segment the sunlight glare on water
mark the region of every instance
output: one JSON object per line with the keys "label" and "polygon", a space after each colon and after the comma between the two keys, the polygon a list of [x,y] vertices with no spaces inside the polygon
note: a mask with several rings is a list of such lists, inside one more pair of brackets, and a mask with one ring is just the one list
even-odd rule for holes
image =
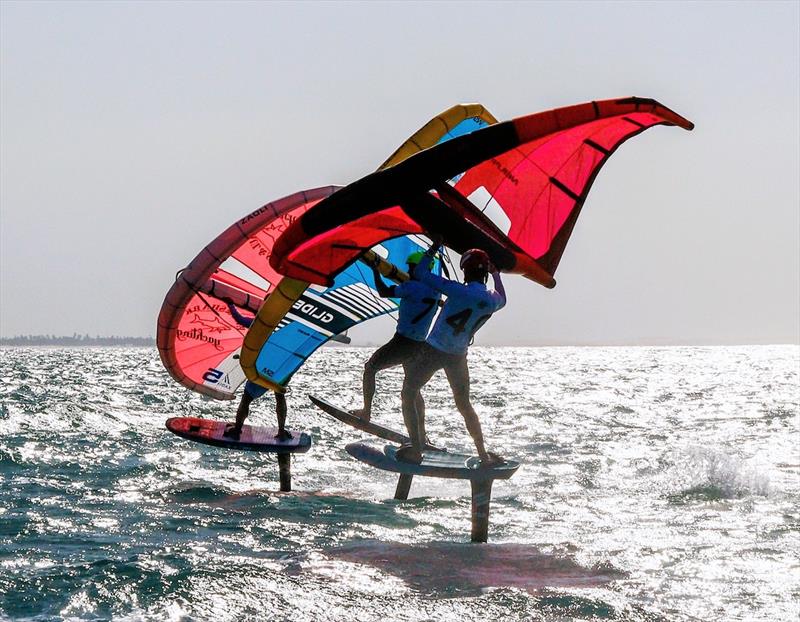
{"label": "sunlight glare on water", "polygon": [[[315,354],[295,377],[289,397],[289,427],[312,434],[312,450],[293,459],[293,493],[278,493],[277,465],[269,456],[196,445],[167,433],[163,422],[172,415],[232,419],[237,403],[212,401],[174,384],[152,349],[88,349],[16,348],[2,349],[0,412],[0,620],[232,620],[265,618],[280,620],[789,620],[800,615],[800,455],[800,350],[795,346],[751,347],[597,348],[472,348],[473,398],[489,448],[523,463],[514,478],[494,483],[488,545],[470,545],[470,494],[467,482],[415,477],[409,501],[393,501],[396,477],[352,460],[343,446],[364,436],[319,412],[306,399],[314,393],[347,408],[359,404],[361,367],[372,350],[363,348],[326,348]],[[441,373],[425,390],[431,440],[467,454],[474,451]],[[399,369],[380,375],[374,421],[400,430]],[[274,424],[272,397],[254,402],[252,424]]]}

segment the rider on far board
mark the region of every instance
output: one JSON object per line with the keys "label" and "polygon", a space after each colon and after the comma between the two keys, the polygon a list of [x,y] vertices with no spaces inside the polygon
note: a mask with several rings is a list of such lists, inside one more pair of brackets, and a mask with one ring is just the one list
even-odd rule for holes
{"label": "rider on far board", "polygon": [[[419,251],[409,254],[407,261],[410,279],[397,285],[387,286],[376,267],[372,266],[374,279],[377,291],[382,298],[400,298],[396,331],[391,340],[375,351],[364,366],[363,379],[364,407],[351,412],[366,422],[370,420],[373,397],[375,392],[375,377],[377,372],[402,364],[404,368],[424,343],[441,298],[441,293],[422,283],[414,277],[414,268],[422,261],[427,261],[426,270],[430,271],[434,260],[432,255]],[[416,409],[424,415],[424,402],[419,392],[416,397]],[[420,433],[425,439],[424,422]]]}
{"label": "rider on far board", "polygon": [[[243,424],[249,413],[249,408],[252,401],[264,395],[268,389],[248,380],[245,385],[244,392],[237,410],[235,423],[228,426],[223,435],[235,439],[239,438]],[[292,434],[285,429],[287,410],[286,398],[284,394],[276,391],[275,395],[276,403],[276,412],[278,427],[278,434],[274,437],[282,441],[292,439]],[[224,299],[234,320],[243,327],[248,328],[252,325],[255,317],[248,317],[241,314],[230,299]]]}
{"label": "rider on far board", "polygon": [[[401,447],[397,454],[399,459],[417,463],[421,462],[424,448],[424,413],[418,411],[416,406],[420,390],[438,370],[444,369],[458,409],[463,417],[483,465],[490,466],[504,462],[501,457],[486,450],[479,419],[470,401],[470,381],[467,360],[467,351],[477,330],[498,310],[506,305],[506,295],[499,273],[492,264],[487,253],[480,249],[470,249],[461,256],[460,266],[464,274],[464,284],[430,273],[430,261],[421,260],[413,272],[418,281],[445,295],[447,299],[425,343],[418,349],[414,359],[407,366],[401,395],[403,414],[413,444]],[[442,242],[438,235],[425,255],[432,258]],[[487,290],[486,281],[490,272],[494,282],[494,291]]]}

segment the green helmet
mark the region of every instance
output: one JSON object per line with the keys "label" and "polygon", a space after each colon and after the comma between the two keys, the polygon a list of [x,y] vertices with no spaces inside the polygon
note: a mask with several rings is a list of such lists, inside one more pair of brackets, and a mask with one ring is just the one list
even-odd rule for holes
{"label": "green helmet", "polygon": [[412,253],[407,257],[406,263],[410,265],[418,265],[422,260],[425,254],[423,251],[416,251]]}

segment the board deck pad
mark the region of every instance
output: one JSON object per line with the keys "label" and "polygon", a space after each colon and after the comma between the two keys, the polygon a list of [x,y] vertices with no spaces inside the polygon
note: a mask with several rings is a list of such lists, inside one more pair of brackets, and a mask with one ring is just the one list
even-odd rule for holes
{"label": "board deck pad", "polygon": [[308,451],[311,446],[311,437],[307,433],[291,432],[293,438],[284,441],[278,440],[275,436],[278,432],[277,427],[266,427],[243,425],[240,436],[238,440],[224,436],[225,429],[232,422],[190,417],[176,417],[166,420],[166,426],[169,431],[181,437],[192,441],[215,446],[233,449],[268,452],[281,454],[290,453],[302,453]]}
{"label": "board deck pad", "polygon": [[508,460],[502,464],[490,467],[482,467],[479,457],[434,450],[426,450],[420,465],[397,459],[396,454],[398,447],[390,445],[380,448],[366,443],[358,442],[348,444],[345,449],[351,456],[369,465],[380,469],[404,474],[456,479],[480,480],[508,479],[513,476],[519,467],[519,462],[512,460]]}
{"label": "board deck pad", "polygon": [[[318,408],[342,422],[362,431],[380,438],[400,444],[411,444],[411,439],[407,436],[401,433],[372,422],[367,422],[359,417],[337,407],[322,399],[310,395],[309,398]],[[429,448],[443,450],[432,445],[428,445]]]}

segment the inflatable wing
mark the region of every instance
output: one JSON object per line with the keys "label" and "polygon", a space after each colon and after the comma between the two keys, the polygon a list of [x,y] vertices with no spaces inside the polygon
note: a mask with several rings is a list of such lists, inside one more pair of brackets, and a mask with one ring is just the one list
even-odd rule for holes
{"label": "inflatable wing", "polygon": [[325,285],[363,249],[414,227],[443,235],[446,245],[461,253],[474,246],[485,249],[500,270],[523,275],[547,287],[555,286],[554,274],[592,184],[601,167],[622,143],[655,125],[673,125],[691,131],[693,124],[654,100],[635,97],[586,103],[539,113],[488,126],[425,149],[392,166],[350,184],[299,217],[277,240],[270,260],[273,268],[286,275]]}
{"label": "inflatable wing", "polygon": [[218,399],[232,399],[236,388],[246,379],[239,363],[239,352],[246,330],[233,319],[227,305],[221,300],[228,297],[240,308],[255,314],[268,294],[274,289],[281,277],[270,268],[268,258],[275,240],[286,227],[302,213],[337,190],[337,186],[328,186],[294,194],[264,206],[236,222],[203,249],[179,275],[165,297],[158,317],[157,346],[164,366],[175,380],[193,390]]}

